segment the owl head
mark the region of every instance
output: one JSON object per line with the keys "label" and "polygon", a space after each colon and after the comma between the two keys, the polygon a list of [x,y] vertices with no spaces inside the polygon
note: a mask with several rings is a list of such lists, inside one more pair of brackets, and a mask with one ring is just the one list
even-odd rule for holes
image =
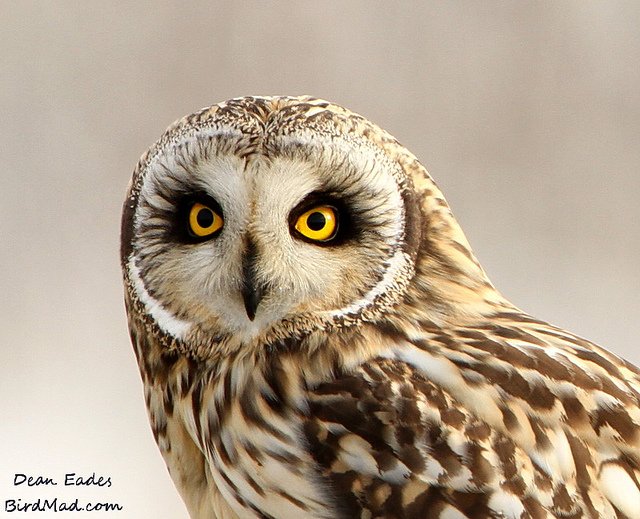
{"label": "owl head", "polygon": [[483,303],[500,301],[474,257],[444,198],[417,159],[386,132],[360,116],[334,104],[308,97],[248,97],[235,99],[202,110],[173,124],[141,158],[133,174],[123,212],[121,256],[130,315],[141,320],[168,344],[205,354],[223,343],[228,347],[296,340],[315,331],[349,327],[359,323],[389,322],[401,312],[405,319],[436,321],[484,311]]}

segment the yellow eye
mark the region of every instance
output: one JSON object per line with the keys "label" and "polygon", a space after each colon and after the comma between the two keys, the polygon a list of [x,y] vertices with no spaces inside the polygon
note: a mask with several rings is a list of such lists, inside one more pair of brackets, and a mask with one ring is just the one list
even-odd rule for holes
{"label": "yellow eye", "polygon": [[209,207],[196,201],[192,206],[189,212],[189,226],[190,232],[197,237],[206,237],[211,235],[220,229],[221,229],[224,223],[222,217],[215,211]]}
{"label": "yellow eye", "polygon": [[325,242],[334,238],[338,229],[338,215],[337,211],[333,206],[321,205],[305,212],[296,220],[295,229],[302,235],[311,240]]}

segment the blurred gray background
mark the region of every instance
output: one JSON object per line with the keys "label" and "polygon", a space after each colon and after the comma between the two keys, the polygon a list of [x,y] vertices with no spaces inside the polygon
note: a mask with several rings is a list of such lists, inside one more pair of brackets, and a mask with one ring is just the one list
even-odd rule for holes
{"label": "blurred gray background", "polygon": [[[312,94],[344,105],[385,127],[420,158],[444,191],[475,250],[495,284],[521,308],[596,341],[639,364],[640,304],[640,3],[635,1],[483,2],[135,2],[0,2],[0,347],[0,507],[8,499],[32,501],[40,497],[118,502],[126,508],[115,516],[128,519],[188,517],[167,474],[147,424],[140,381],[125,323],[118,258],[120,211],[128,179],[139,156],[173,120],[208,104],[246,94]],[[62,479],[67,472],[111,476],[111,488],[37,487],[13,486],[14,472]],[[78,514],[26,513],[23,517],[70,517]]]}

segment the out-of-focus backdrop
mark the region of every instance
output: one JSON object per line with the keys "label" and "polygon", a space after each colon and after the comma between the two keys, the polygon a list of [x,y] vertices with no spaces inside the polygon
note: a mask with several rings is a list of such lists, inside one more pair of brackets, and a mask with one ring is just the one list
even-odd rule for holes
{"label": "out-of-focus backdrop", "polygon": [[[493,282],[521,308],[596,341],[636,363],[640,363],[640,22],[640,2],[516,2],[487,0],[482,2],[139,2],[1,2],[0,13],[0,511],[47,498],[122,504],[124,510],[109,515],[125,519],[186,518],[187,514],[167,474],[148,426],[138,371],[126,331],[118,258],[120,210],[129,176],[139,156],[173,120],[208,104],[247,94],[312,94],[347,106],[385,127],[421,159],[443,190]],[[111,477],[111,486],[65,486],[66,475]],[[58,485],[14,485],[15,474],[50,477]],[[22,517],[78,517],[78,513],[20,513]]]}

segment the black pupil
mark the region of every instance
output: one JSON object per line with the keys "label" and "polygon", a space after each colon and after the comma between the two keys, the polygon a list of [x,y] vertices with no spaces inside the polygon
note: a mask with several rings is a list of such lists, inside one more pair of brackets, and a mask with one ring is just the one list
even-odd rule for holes
{"label": "black pupil", "polygon": [[308,216],[307,220],[307,224],[310,229],[314,231],[318,231],[322,229],[326,224],[326,218],[322,213],[318,212],[314,212]]}
{"label": "black pupil", "polygon": [[203,208],[198,211],[197,218],[197,222],[199,226],[203,228],[207,228],[212,226],[214,221],[214,215],[211,210],[207,208]]}

